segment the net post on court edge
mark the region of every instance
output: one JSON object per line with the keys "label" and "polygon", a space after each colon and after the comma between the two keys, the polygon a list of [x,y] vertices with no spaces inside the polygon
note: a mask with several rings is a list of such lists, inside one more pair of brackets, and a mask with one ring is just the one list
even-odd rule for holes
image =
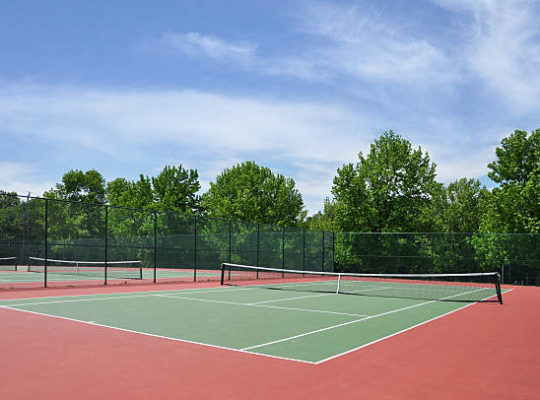
{"label": "net post on court edge", "polygon": [[498,273],[496,273],[495,278],[496,282],[495,283],[497,296],[499,301],[502,306],[503,303],[502,293],[501,286],[501,275]]}
{"label": "net post on court edge", "polygon": [[223,263],[221,265],[221,271],[220,284],[223,285],[224,285],[225,266],[227,264]]}

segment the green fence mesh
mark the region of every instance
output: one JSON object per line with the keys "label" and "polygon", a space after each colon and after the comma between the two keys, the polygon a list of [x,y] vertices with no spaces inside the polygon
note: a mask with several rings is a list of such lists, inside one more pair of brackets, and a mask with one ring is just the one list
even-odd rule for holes
{"label": "green fence mesh", "polygon": [[[222,262],[294,269],[333,271],[333,233],[307,231],[294,227],[286,227],[175,213],[118,207],[101,204],[94,204],[2,194],[0,198],[0,257],[17,257],[16,265],[22,266],[29,263],[29,259],[65,260],[79,262],[104,263],[104,270],[111,263],[131,261],[139,261],[145,271],[144,278],[155,280],[196,279],[198,270],[205,279],[219,278],[210,271],[218,271]],[[3,281],[10,281],[5,274]],[[173,273],[174,269],[183,273]]]}
{"label": "green fence mesh", "polygon": [[[305,229],[173,213],[12,195],[0,194],[0,258],[6,266],[0,265],[0,271],[8,271],[15,267],[7,264],[25,265],[30,257],[64,260],[96,262],[140,261],[145,270],[154,270],[145,274],[146,279],[157,280],[174,277],[173,270],[184,271],[177,276],[182,279],[198,279],[197,271],[203,272],[199,277],[211,278],[222,262],[299,270],[380,273],[459,273],[489,271],[500,271],[504,283],[540,285],[540,234],[420,233],[339,233],[310,231]],[[11,283],[6,273],[1,280]]]}
{"label": "green fence mesh", "polygon": [[540,234],[468,233],[335,233],[335,270],[346,272],[387,273],[456,273],[479,272],[500,272],[504,283],[540,285]]}

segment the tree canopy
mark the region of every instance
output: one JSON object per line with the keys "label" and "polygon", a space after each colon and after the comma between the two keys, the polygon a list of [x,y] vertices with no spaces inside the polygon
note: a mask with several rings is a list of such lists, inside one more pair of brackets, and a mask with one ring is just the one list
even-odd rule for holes
{"label": "tree canopy", "polygon": [[62,178],[62,183],[58,183],[55,188],[44,193],[44,197],[73,201],[81,201],[93,203],[101,203],[105,201],[105,179],[96,169],[92,169],[85,172],[78,170],[71,170],[64,174]]}
{"label": "tree canopy", "polygon": [[294,225],[300,220],[304,206],[302,196],[295,187],[295,181],[280,174],[275,174],[268,168],[260,166],[253,162],[248,161],[225,170],[217,177],[215,182],[211,182],[209,191],[202,196],[202,207],[211,216],[237,219],[260,223],[287,225]]}
{"label": "tree canopy", "polygon": [[339,205],[336,210],[336,227],[344,231],[403,232],[423,231],[427,229],[421,216],[424,208],[428,206],[434,193],[441,187],[435,180],[435,164],[431,162],[428,154],[423,152],[421,148],[413,149],[411,143],[392,131],[384,132],[371,146],[369,154],[365,156],[359,152],[359,162],[354,165],[350,163],[338,169],[332,189],[336,201]]}
{"label": "tree canopy", "polygon": [[508,137],[501,140],[501,147],[497,147],[496,151],[497,159],[488,165],[491,170],[489,177],[502,185],[493,189],[486,203],[486,212],[482,217],[482,222],[479,229],[484,232],[518,232],[525,233],[532,232],[536,233],[540,232],[540,128],[529,135],[525,132],[517,130]]}

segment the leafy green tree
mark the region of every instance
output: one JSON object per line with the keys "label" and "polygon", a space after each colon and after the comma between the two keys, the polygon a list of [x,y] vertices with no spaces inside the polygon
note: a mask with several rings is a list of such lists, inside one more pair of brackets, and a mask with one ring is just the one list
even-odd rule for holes
{"label": "leafy green tree", "polygon": [[490,193],[481,184],[478,180],[474,179],[461,178],[442,188],[439,195],[433,197],[433,207],[429,211],[437,222],[435,224],[441,232],[454,232],[470,233],[478,231],[483,213],[485,208],[485,201]]}
{"label": "leafy green tree", "polygon": [[200,189],[200,184],[198,180],[198,171],[193,169],[187,170],[180,165],[178,167],[172,166],[165,166],[158,176],[151,178],[153,190],[155,200],[158,204],[159,209],[165,211],[175,211],[183,213],[193,213],[198,209],[199,197],[197,193]]}
{"label": "leafy green tree", "polygon": [[497,160],[487,165],[492,170],[487,175],[494,181],[504,185],[514,183],[519,185],[527,183],[532,175],[537,174],[540,166],[540,128],[528,135],[526,131],[515,130],[509,137],[505,138],[501,141],[501,147],[496,147],[496,152]]}
{"label": "leafy green tree", "polygon": [[184,213],[194,213],[198,208],[199,197],[196,194],[200,188],[197,171],[192,169],[186,170],[180,165],[178,167],[174,166],[165,166],[163,170],[155,177],[148,177],[141,174],[137,181],[129,181],[124,178],[117,178],[107,184],[106,194],[109,204],[113,205],[136,208],[143,208],[151,210],[170,211],[174,211]]}
{"label": "leafy green tree", "polygon": [[138,181],[128,181],[124,178],[117,178],[107,184],[107,198],[110,205],[135,208],[155,209],[155,200],[150,177],[140,174]]}
{"label": "leafy green tree", "polygon": [[19,197],[17,197],[15,192],[7,192],[0,190],[0,240],[12,240],[20,236],[22,231],[22,226],[21,213],[22,209]]}
{"label": "leafy green tree", "polygon": [[44,193],[45,197],[49,198],[73,201],[81,201],[95,203],[101,203],[105,201],[105,181],[102,175],[97,170],[93,169],[85,172],[78,170],[71,170],[64,174],[62,178],[62,183],[57,184],[55,189],[52,189]]}
{"label": "leafy green tree", "polygon": [[215,182],[210,183],[210,190],[203,195],[202,206],[211,216],[237,219],[260,223],[288,225],[296,225],[302,215],[303,205],[302,196],[295,187],[294,179],[287,178],[280,174],[275,174],[268,168],[259,166],[254,162],[244,162],[224,171],[217,177]]}
{"label": "leafy green tree", "polygon": [[359,161],[356,165],[348,164],[339,169],[333,183],[332,192],[336,201],[340,205],[336,210],[336,229],[343,231],[400,232],[410,232],[431,230],[431,226],[422,218],[425,214],[425,208],[429,207],[433,194],[440,189],[440,184],[435,181],[435,164],[431,162],[428,154],[423,152],[421,148],[413,149],[410,142],[391,131],[382,134],[371,146],[369,154],[365,157],[359,152]]}
{"label": "leafy green tree", "polygon": [[330,232],[335,230],[334,222],[335,218],[337,204],[326,197],[324,203],[324,207],[323,212],[320,211],[306,219],[305,224],[308,228],[314,231],[328,231]]}
{"label": "leafy green tree", "polygon": [[[492,268],[501,264],[509,264],[517,266],[537,265],[537,261],[540,256],[540,248],[538,244],[537,235],[529,235],[540,233],[540,128],[529,135],[525,132],[516,130],[508,137],[501,141],[501,147],[497,147],[496,151],[497,159],[488,165],[491,170],[489,177],[496,182],[500,183],[500,187],[494,188],[489,196],[484,200],[485,206],[479,229],[480,233],[474,239],[474,245],[481,264],[486,267]],[[509,235],[504,233],[514,233]]]}
{"label": "leafy green tree", "polygon": [[540,128],[529,135],[525,132],[517,130],[508,137],[501,140],[502,147],[497,147],[496,151],[497,159],[488,165],[491,170],[489,177],[502,185],[498,188],[494,188],[486,204],[486,211],[483,216],[480,228],[481,232],[510,232],[519,233],[540,232]]}

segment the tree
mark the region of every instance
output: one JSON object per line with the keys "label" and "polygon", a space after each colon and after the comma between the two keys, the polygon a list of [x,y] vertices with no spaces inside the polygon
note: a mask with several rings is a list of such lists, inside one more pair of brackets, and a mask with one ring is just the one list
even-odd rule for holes
{"label": "tree", "polygon": [[198,208],[199,198],[196,194],[200,189],[200,184],[198,180],[198,171],[193,169],[187,170],[180,165],[178,167],[172,166],[165,166],[158,176],[152,178],[152,182],[154,197],[160,210],[173,211],[184,213],[194,213]]}
{"label": "tree", "polygon": [[436,221],[435,224],[440,232],[457,232],[468,233],[477,232],[479,228],[481,219],[485,208],[485,201],[490,193],[481,184],[478,180],[462,178],[451,183],[446,187],[442,188],[439,195],[433,198],[433,207],[429,210]]}
{"label": "tree", "polygon": [[489,199],[486,203],[486,210],[479,229],[484,232],[506,232],[521,233],[540,232],[540,128],[528,136],[526,132],[517,130],[508,137],[501,141],[502,147],[497,147],[496,151],[497,159],[488,165],[491,170],[489,177],[502,185],[493,190]]}
{"label": "tree", "polygon": [[310,230],[317,231],[334,231],[335,229],[334,225],[336,204],[336,203],[327,198],[324,201],[324,207],[323,212],[320,211],[306,219],[305,224]]}
{"label": "tree", "polygon": [[401,232],[429,231],[431,227],[422,217],[425,213],[425,208],[429,206],[433,195],[440,189],[441,185],[435,181],[435,164],[431,162],[428,154],[423,152],[421,148],[413,149],[410,142],[391,131],[383,133],[371,146],[369,154],[365,157],[359,152],[359,161],[356,165],[348,164],[339,169],[333,183],[332,192],[339,205],[336,210],[336,227],[342,231]]}
{"label": "tree", "polygon": [[[536,265],[540,253],[537,234],[540,233],[540,129],[533,132],[528,136],[526,132],[516,130],[508,137],[501,141],[502,146],[496,149],[497,159],[488,165],[491,170],[489,177],[500,184],[500,187],[494,188],[489,196],[485,200],[485,212],[483,212],[479,229],[480,233],[474,240],[474,246],[482,264],[490,267],[497,266],[502,263],[511,265],[515,268],[521,266]],[[515,235],[505,235],[511,232]]]}
{"label": "tree", "polygon": [[180,165],[178,167],[174,166],[165,166],[161,172],[155,177],[150,178],[141,174],[137,181],[128,181],[124,178],[118,178],[108,183],[106,191],[109,204],[113,205],[136,208],[143,208],[151,210],[178,212],[192,214],[198,209],[199,198],[196,194],[200,188],[197,171],[192,169],[186,170]]}
{"label": "tree", "polygon": [[105,181],[102,175],[97,170],[93,169],[85,172],[78,170],[71,170],[64,174],[62,178],[62,183],[57,184],[55,189],[52,189],[44,193],[45,197],[49,198],[73,201],[81,201],[93,203],[101,203],[105,201]]}
{"label": "tree", "polygon": [[487,165],[492,171],[487,174],[493,181],[505,185],[515,183],[520,185],[525,184],[529,181],[529,177],[537,171],[540,165],[540,129],[536,129],[529,137],[525,131],[516,130],[508,137],[501,140],[501,147],[496,147],[496,152],[497,160]]}
{"label": "tree", "polygon": [[210,189],[203,195],[202,206],[211,216],[237,219],[260,223],[288,225],[295,225],[301,217],[304,206],[302,196],[295,187],[294,179],[286,178],[280,174],[275,174],[268,168],[259,166],[254,162],[244,162],[224,171],[217,177],[215,182],[210,182]]}
{"label": "tree", "polygon": [[135,208],[154,209],[154,196],[150,178],[142,174],[137,181],[128,181],[124,178],[117,178],[107,184],[107,198],[110,205]]}

